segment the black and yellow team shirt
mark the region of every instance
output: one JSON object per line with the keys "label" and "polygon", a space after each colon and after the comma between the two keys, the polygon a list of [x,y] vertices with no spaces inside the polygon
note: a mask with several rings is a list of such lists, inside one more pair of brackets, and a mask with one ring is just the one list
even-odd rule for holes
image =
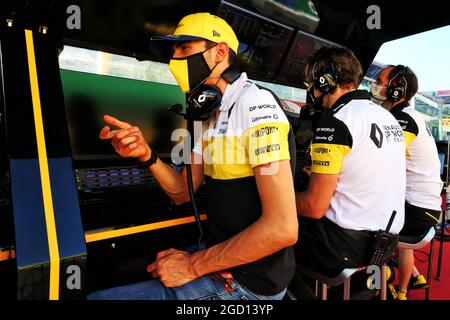
{"label": "black and yellow team shirt", "polygon": [[[253,171],[256,166],[282,160],[290,160],[288,137],[290,126],[285,114],[271,93],[264,89],[259,88],[248,80],[246,74],[242,73],[240,77],[226,88],[218,114],[210,123],[205,125],[202,144],[198,143],[194,149],[196,153],[203,154],[204,171],[206,179],[206,198],[208,233],[212,245],[225,241],[248,227],[260,218],[262,212],[261,203]],[[294,273],[295,263],[292,248],[286,248],[255,262],[237,267],[230,270],[236,280],[254,293],[266,295],[273,295],[279,293],[286,287]]]}
{"label": "black and yellow team shirt", "polygon": [[443,184],[440,175],[440,164],[436,144],[431,134],[428,130],[422,115],[406,102],[394,106],[391,111],[403,129],[406,141],[405,145],[406,149],[406,201],[415,206],[436,211],[441,211],[441,193]]}
{"label": "black and yellow team shirt", "polygon": [[369,100],[369,94],[365,91],[355,90],[344,95],[329,109],[323,112],[322,116],[317,126],[311,147],[311,155],[312,161],[311,172],[319,174],[339,174],[337,185],[326,214],[327,218],[343,228],[355,230],[367,230],[376,231],[385,228],[394,209],[398,212],[391,228],[392,232],[397,233],[401,230],[404,220],[405,163],[404,150],[404,137],[401,127],[393,116],[386,110],[380,107]]}

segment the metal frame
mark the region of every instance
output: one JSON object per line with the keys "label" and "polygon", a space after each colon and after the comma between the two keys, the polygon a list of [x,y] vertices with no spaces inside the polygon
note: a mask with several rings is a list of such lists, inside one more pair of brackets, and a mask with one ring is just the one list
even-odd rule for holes
{"label": "metal frame", "polygon": [[431,283],[432,271],[432,266],[433,258],[435,230],[434,226],[429,229],[427,234],[421,239],[420,239],[415,243],[407,242],[403,242],[399,240],[398,247],[399,248],[414,250],[420,249],[430,243],[430,247],[428,263],[427,276],[427,284],[425,294],[425,299],[429,301],[429,295]]}
{"label": "metal frame", "polygon": [[[17,274],[17,299],[47,299],[54,300],[84,296],[84,287],[86,252],[75,178],[73,172],[70,144],[57,53],[57,43],[50,33],[36,32],[44,29],[37,26],[23,25],[15,21],[8,25],[4,24],[0,26],[2,101],[5,111],[6,130],[12,204],[15,231]],[[66,285],[74,267],[78,266],[81,288],[70,288]]]}

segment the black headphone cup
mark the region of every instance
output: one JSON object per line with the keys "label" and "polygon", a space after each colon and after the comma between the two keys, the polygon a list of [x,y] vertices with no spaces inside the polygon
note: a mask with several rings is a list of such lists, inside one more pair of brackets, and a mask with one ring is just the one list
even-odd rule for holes
{"label": "black headphone cup", "polygon": [[405,93],[405,91],[403,88],[399,87],[392,87],[387,89],[387,95],[391,100],[395,101],[399,100],[404,97]]}
{"label": "black headphone cup", "polygon": [[315,62],[312,69],[312,76],[314,87],[322,94],[326,94],[332,92],[337,86],[337,78],[334,67],[333,63],[327,64],[323,62],[318,62],[320,63]]}
{"label": "black headphone cup", "polygon": [[397,101],[406,96],[407,85],[406,74],[407,67],[402,65],[398,65],[392,70],[393,76],[389,80],[386,93],[388,98],[393,101]]}
{"label": "black headphone cup", "polygon": [[191,93],[187,101],[187,107],[188,113],[190,117],[195,120],[204,121],[208,120],[221,104],[222,96],[221,90],[216,86],[211,84],[207,85],[204,84],[198,88],[195,92]]}
{"label": "black headphone cup", "polygon": [[336,78],[334,71],[330,70],[326,70],[314,79],[314,85],[317,90],[322,94],[326,94],[329,93],[336,88],[337,85]]}

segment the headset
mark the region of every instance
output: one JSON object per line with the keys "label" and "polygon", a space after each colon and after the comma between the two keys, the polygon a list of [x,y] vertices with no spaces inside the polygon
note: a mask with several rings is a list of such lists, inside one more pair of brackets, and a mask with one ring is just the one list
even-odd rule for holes
{"label": "headset", "polygon": [[[202,83],[190,93],[187,99],[187,116],[195,121],[207,121],[221,105],[222,97],[222,92],[215,84],[206,84]],[[241,72],[235,67],[229,67],[221,74],[221,78],[225,79],[230,85],[240,77]]]}
{"label": "headset", "polygon": [[407,83],[406,74],[407,66],[402,65],[398,65],[391,71],[390,76],[389,82],[387,86],[386,93],[386,97],[391,101],[395,102],[403,98],[405,98],[408,84]]}
{"label": "headset", "polygon": [[316,88],[322,95],[327,94],[333,92],[337,87],[337,80],[338,78],[335,72],[333,63],[329,66],[323,66],[318,70],[317,62],[316,64],[315,62],[312,71],[312,77],[315,90]]}

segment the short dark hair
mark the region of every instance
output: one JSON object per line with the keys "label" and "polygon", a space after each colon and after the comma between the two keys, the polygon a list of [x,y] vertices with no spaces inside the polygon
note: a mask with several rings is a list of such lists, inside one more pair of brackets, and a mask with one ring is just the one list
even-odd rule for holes
{"label": "short dark hair", "polygon": [[406,101],[410,101],[415,94],[417,93],[418,89],[418,80],[416,75],[415,74],[409,67],[400,65],[394,66],[396,65],[391,65],[387,66],[390,67],[394,68],[390,71],[389,75],[389,79],[392,79],[398,71],[403,69],[404,67],[404,73],[407,84],[406,87],[405,99]]}
{"label": "short dark hair", "polygon": [[315,64],[316,71],[324,68],[327,69],[334,69],[335,74],[336,76],[337,84],[342,87],[352,85],[356,88],[358,87],[362,79],[363,75],[362,67],[360,62],[351,50],[343,47],[326,46],[321,48],[313,55],[308,59],[307,66],[307,75],[306,75],[308,83],[312,83],[312,70]]}
{"label": "short dark hair", "polygon": [[[235,64],[236,60],[236,54],[230,47],[229,51],[229,55],[228,62],[230,66]],[[217,44],[218,43],[212,42],[214,41],[206,40],[205,38],[205,48],[207,49],[211,48]]]}

